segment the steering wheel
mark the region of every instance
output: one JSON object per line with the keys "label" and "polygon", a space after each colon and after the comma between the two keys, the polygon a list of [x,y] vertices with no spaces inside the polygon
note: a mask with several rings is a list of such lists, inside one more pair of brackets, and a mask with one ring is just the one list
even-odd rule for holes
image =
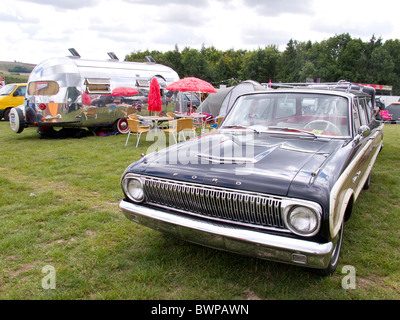
{"label": "steering wheel", "polygon": [[[314,120],[312,121],[311,121],[304,126],[305,129],[313,129],[313,125],[320,123],[325,124],[325,127],[322,129],[318,129],[320,130],[327,131],[338,134],[341,134],[341,131],[338,126],[331,122],[326,120]],[[328,130],[329,129],[331,130]]]}

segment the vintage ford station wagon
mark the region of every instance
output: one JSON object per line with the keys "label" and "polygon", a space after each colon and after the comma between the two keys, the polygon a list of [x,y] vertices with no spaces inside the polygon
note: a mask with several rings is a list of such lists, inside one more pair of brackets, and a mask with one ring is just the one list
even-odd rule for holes
{"label": "vintage ford station wagon", "polygon": [[241,95],[226,116],[218,130],[150,154],[129,166],[122,175],[121,184],[125,196],[119,205],[126,217],[140,224],[178,237],[188,241],[214,248],[270,260],[303,266],[323,275],[333,274],[338,264],[343,236],[343,225],[350,217],[355,201],[362,190],[369,187],[372,168],[382,147],[383,137],[383,124],[375,119],[373,108],[374,93],[352,84],[319,85],[273,89]]}

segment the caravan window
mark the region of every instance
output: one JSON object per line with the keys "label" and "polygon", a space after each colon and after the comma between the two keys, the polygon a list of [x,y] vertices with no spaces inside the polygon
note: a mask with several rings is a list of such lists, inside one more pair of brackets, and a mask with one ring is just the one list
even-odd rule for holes
{"label": "caravan window", "polygon": [[147,80],[140,79],[136,80],[136,86],[139,87],[149,87],[150,85],[150,81],[148,80]]}
{"label": "caravan window", "polygon": [[30,82],[28,88],[28,94],[31,95],[42,95],[47,96],[56,95],[59,91],[59,86],[57,82],[55,81],[33,81],[35,82]]}
{"label": "caravan window", "polygon": [[97,78],[93,78],[89,79],[90,78],[86,79],[84,84],[86,85],[86,92],[89,94],[107,94],[111,93],[110,84],[110,79]]}

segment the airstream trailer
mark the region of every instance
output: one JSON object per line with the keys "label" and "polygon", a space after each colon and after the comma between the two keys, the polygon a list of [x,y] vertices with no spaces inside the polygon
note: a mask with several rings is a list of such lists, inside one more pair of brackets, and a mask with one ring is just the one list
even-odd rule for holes
{"label": "airstream trailer", "polygon": [[147,98],[151,79],[156,76],[162,89],[172,82],[179,80],[178,74],[169,67],[158,64],[148,56],[148,62],[122,62],[115,57],[109,60],[101,61],[82,59],[76,54],[70,57],[56,58],[45,60],[34,68],[29,77],[23,106],[13,108],[10,114],[10,125],[13,132],[20,133],[25,127],[34,126],[42,129],[58,127],[62,128],[81,127],[93,128],[100,127],[110,127],[121,133],[127,133],[129,129],[126,119],[129,114],[141,109]]}

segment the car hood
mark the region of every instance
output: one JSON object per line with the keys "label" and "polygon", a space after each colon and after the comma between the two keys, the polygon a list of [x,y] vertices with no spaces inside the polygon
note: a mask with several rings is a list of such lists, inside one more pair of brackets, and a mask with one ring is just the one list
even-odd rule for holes
{"label": "car hood", "polygon": [[190,182],[190,183],[203,184],[284,196],[288,194],[291,183],[300,172],[302,177],[307,176],[309,181],[320,169],[329,157],[343,142],[339,140],[316,139],[308,136],[280,134],[224,134],[220,132],[215,132],[150,154],[131,166],[128,171],[164,178]]}

